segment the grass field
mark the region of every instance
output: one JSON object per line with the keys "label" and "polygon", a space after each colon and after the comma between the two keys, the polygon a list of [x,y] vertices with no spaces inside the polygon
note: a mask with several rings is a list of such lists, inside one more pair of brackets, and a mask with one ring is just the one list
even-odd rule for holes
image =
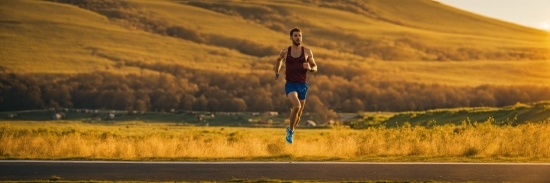
{"label": "grass field", "polygon": [[[258,116],[248,113],[216,113],[202,112],[126,114],[113,111],[65,112],[66,119],[51,121],[51,111],[26,111],[2,113],[0,124],[0,159],[75,159],[98,160],[160,160],[211,161],[398,161],[499,162],[544,162],[550,160],[549,142],[550,118],[548,101],[531,104],[518,104],[501,108],[461,108],[411,112],[340,114],[342,120],[347,119],[346,125],[326,126],[322,124],[315,128],[307,127],[302,122],[296,132],[295,139],[296,143],[292,145],[286,144],[283,139],[286,114],[272,117]],[[116,117],[111,120],[106,120],[108,113],[115,113]],[[8,114],[16,114],[15,118],[7,118]],[[199,121],[196,116],[202,116],[204,121]],[[258,123],[268,120],[273,123]]]}
{"label": "grass field", "polygon": [[[238,67],[242,64],[252,61],[252,57],[240,54],[237,52],[222,48],[218,48],[206,45],[194,44],[189,41],[172,38],[124,28],[102,16],[92,12],[86,11],[73,6],[43,1],[13,1],[3,1],[0,7],[6,16],[2,18],[4,22],[0,28],[2,39],[2,62],[3,68],[17,72],[76,73],[86,71],[103,70],[114,67],[117,62],[127,60],[139,60],[153,62],[161,61],[171,63],[177,62],[192,63],[203,61],[208,54],[209,67],[216,66],[216,62],[222,62],[217,66],[226,66],[231,62],[240,64],[231,67]],[[115,69],[111,71],[124,73],[140,71],[136,68],[127,68],[121,70]],[[16,8],[23,8],[34,9],[26,14]]]}
{"label": "grass field", "polygon": [[[306,127],[303,123],[309,114],[305,115],[296,132],[294,145],[288,145],[283,140],[287,114],[270,117],[247,112],[243,113],[179,112],[163,112],[140,114],[128,114],[121,111],[97,110],[71,110],[63,111],[66,119],[51,121],[53,111],[25,111],[0,113],[0,159],[66,159],[89,160],[152,160],[169,161],[174,160],[197,161],[389,161],[496,162],[547,162],[550,157],[549,145],[550,113],[549,102],[540,102],[531,104],[519,104],[498,108],[464,108],[403,112],[368,112],[339,114],[345,125],[326,126],[322,123],[316,128]],[[117,116],[111,120],[107,119],[110,112]],[[197,116],[203,116],[203,121],[198,121]],[[16,117],[10,118],[10,114]]]}
{"label": "grass field", "polygon": [[162,160],[211,161],[382,161],[431,161],[454,162],[546,162],[550,159],[549,122],[523,124],[516,126],[498,126],[487,122],[483,123],[427,127],[405,125],[398,128],[370,128],[362,130],[353,130],[341,127],[329,129],[297,129],[295,136],[295,144],[289,145],[284,142],[284,128],[199,127],[177,126],[172,124],[132,122],[108,124],[94,124],[71,121],[60,122],[50,121],[35,122],[31,121],[2,121],[0,125],[0,159],[75,159],[98,160]]}

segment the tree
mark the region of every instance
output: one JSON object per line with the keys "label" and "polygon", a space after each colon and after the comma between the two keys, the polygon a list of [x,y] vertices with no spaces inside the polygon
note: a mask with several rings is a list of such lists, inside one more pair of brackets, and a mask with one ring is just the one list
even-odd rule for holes
{"label": "tree", "polygon": [[27,93],[26,103],[27,103],[29,108],[32,109],[43,109],[45,106],[41,96],[41,91],[39,87],[35,85],[28,88]]}
{"label": "tree", "polygon": [[241,98],[227,98],[223,100],[223,104],[224,103],[227,110],[227,111],[240,112],[246,111],[247,107],[245,100]]}
{"label": "tree", "polygon": [[183,94],[181,97],[180,104],[180,108],[184,110],[193,110],[193,104],[195,100],[196,100],[194,96],[190,94]]}
{"label": "tree", "polygon": [[273,110],[273,103],[271,95],[272,95],[271,92],[263,88],[256,88],[247,93],[249,94],[245,96],[242,98],[246,101],[248,108],[249,111],[256,111],[260,112],[271,111]]}
{"label": "tree", "polygon": [[202,95],[198,97],[193,104],[193,108],[194,110],[205,111],[208,109],[208,101],[204,95]]}
{"label": "tree", "polygon": [[364,108],[364,104],[362,100],[361,102],[361,100],[357,98],[353,98],[351,101],[352,106],[351,111],[354,112],[358,112],[363,110]]}
{"label": "tree", "polygon": [[220,102],[215,98],[212,97],[207,99],[208,103],[208,107],[209,111],[219,111],[220,109]]}

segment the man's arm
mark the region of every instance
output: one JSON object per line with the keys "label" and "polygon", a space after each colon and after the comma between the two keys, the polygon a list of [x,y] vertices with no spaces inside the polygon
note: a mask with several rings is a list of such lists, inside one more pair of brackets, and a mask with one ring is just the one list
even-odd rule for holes
{"label": "man's arm", "polygon": [[305,52],[307,54],[308,58],[307,57],[308,68],[305,68],[312,72],[317,72],[317,66],[313,56],[313,54],[311,50],[312,49],[306,49]]}
{"label": "man's arm", "polygon": [[276,76],[275,79],[278,79],[280,69],[281,69],[283,59],[286,57],[286,51],[287,51],[286,49],[282,49],[280,52],[280,53],[276,60],[275,68],[275,72]]}

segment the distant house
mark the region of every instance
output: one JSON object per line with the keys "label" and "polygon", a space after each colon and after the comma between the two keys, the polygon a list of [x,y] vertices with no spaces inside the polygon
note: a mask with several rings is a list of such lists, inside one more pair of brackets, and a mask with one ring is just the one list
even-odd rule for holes
{"label": "distant house", "polygon": [[269,119],[265,120],[259,120],[258,123],[261,124],[273,124],[273,120]]}
{"label": "distant house", "polygon": [[265,115],[270,116],[278,116],[278,112],[272,111],[268,111],[270,112],[266,112]]}
{"label": "distant house", "polygon": [[62,119],[62,115],[58,113],[57,113],[53,115],[53,119],[55,120],[59,120]]}
{"label": "distant house", "polygon": [[307,128],[308,127],[312,127],[316,126],[316,123],[312,120],[307,120],[306,123]]}

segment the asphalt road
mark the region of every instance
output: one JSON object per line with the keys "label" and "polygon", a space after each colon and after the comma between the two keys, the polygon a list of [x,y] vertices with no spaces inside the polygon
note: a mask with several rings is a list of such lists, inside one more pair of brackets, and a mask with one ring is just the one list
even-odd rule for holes
{"label": "asphalt road", "polygon": [[550,163],[380,163],[358,162],[132,162],[110,161],[34,161],[0,160],[0,180],[46,180],[58,177],[62,180],[126,180],[149,181],[224,181],[237,179],[252,180],[263,180],[267,179],[288,180],[346,181],[386,180],[391,181],[454,181],[513,182],[533,182],[550,183]]}

